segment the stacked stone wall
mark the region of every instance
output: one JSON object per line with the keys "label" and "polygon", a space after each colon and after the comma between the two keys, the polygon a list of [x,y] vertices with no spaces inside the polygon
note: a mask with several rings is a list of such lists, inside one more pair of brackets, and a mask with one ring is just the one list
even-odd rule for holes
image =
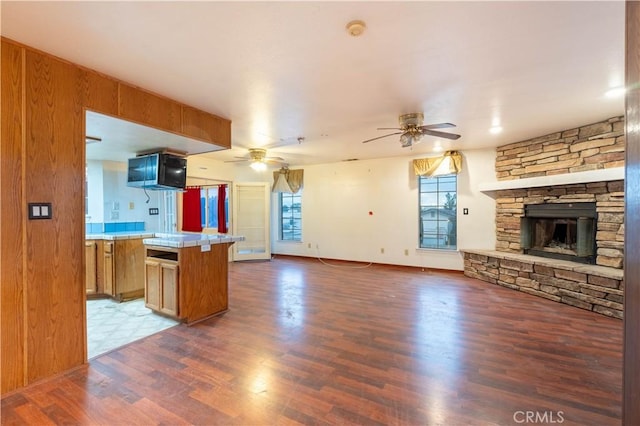
{"label": "stacked stone wall", "polygon": [[604,267],[576,264],[571,262],[540,258],[532,256],[493,252],[467,251],[464,255],[464,271],[465,275],[498,285],[605,315],[621,319],[623,315],[623,304],[624,290],[623,271]]}
{"label": "stacked stone wall", "polygon": [[600,122],[498,147],[496,161],[496,175],[498,180],[510,180],[524,178],[553,175],[624,166],[625,151],[624,116],[619,116]]}

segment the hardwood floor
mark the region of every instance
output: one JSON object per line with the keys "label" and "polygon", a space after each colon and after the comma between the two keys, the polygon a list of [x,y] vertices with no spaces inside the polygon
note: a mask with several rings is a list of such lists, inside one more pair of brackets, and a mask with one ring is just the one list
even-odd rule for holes
{"label": "hardwood floor", "polygon": [[537,422],[589,425],[619,424],[621,415],[622,321],[464,277],[459,273],[377,265],[357,270],[352,263],[331,262],[341,267],[329,267],[313,259],[279,257],[270,262],[230,264],[230,311],[223,316],[189,327],[180,325],[92,360],[89,365],[7,395],[1,401],[2,424],[196,424],[201,425],[224,424],[258,425],[269,424],[408,424],[413,425],[524,424],[528,416]]}

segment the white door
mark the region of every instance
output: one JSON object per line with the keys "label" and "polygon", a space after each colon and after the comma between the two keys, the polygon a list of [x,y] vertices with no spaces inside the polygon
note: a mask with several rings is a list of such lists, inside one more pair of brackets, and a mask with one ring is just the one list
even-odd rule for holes
{"label": "white door", "polygon": [[259,183],[233,183],[233,219],[234,235],[244,236],[246,240],[234,243],[234,260],[248,260],[271,259],[270,245],[270,223],[269,219],[270,187],[269,183],[261,182]]}

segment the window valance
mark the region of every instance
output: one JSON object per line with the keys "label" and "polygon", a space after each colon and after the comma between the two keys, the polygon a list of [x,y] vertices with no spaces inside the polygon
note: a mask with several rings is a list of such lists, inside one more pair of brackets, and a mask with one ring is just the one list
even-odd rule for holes
{"label": "window valance", "polygon": [[303,186],[303,169],[292,170],[287,168],[282,168],[273,172],[274,182],[272,192],[297,193]]}
{"label": "window valance", "polygon": [[458,174],[462,169],[462,155],[457,151],[446,151],[441,157],[437,157],[417,159],[412,160],[415,174],[419,176],[425,176],[429,177],[452,174]]}

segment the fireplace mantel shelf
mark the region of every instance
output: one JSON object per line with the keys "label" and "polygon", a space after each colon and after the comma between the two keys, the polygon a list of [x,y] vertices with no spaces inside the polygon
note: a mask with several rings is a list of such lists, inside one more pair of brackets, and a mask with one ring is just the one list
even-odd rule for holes
{"label": "fireplace mantel shelf", "polygon": [[615,167],[617,168],[600,169],[596,170],[535,177],[510,180],[506,180],[488,183],[478,185],[479,191],[491,194],[496,191],[502,190],[521,189],[537,187],[543,187],[575,184],[619,180],[623,180],[625,175],[625,167]]}

